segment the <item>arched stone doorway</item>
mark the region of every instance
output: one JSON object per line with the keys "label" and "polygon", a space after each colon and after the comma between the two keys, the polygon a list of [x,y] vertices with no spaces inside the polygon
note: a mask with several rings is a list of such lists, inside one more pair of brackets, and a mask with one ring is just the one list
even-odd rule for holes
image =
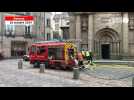
{"label": "arched stone doorway", "polygon": [[94,50],[96,58],[101,59],[120,59],[120,42],[118,33],[112,29],[108,28],[105,28],[100,30],[95,34],[94,45]]}

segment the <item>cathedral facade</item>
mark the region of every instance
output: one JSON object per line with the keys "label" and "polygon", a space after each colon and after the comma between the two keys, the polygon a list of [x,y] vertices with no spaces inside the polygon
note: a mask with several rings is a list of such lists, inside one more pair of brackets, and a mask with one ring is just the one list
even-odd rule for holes
{"label": "cathedral facade", "polygon": [[78,50],[88,50],[93,52],[96,59],[134,59],[134,13],[122,12],[69,12],[70,18],[70,26],[69,39],[75,42],[78,48]]}

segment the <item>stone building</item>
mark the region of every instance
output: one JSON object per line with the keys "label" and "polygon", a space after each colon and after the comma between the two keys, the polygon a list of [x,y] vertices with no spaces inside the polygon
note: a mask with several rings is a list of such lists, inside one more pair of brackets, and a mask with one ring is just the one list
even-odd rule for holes
{"label": "stone building", "polygon": [[54,37],[55,38],[59,38],[66,39],[70,38],[68,37],[69,35],[69,31],[68,33],[69,29],[69,23],[70,19],[69,21],[69,16],[67,12],[63,12],[60,14],[55,14],[53,18],[54,22],[54,26],[53,31],[54,29],[54,35],[53,33]]}
{"label": "stone building", "polygon": [[[28,48],[32,43],[32,42],[42,39],[40,38],[44,39],[44,37],[42,37],[42,34],[44,34],[44,12],[0,12],[0,52],[5,58],[16,57],[17,55],[18,50],[21,50],[23,55],[28,53]],[[24,16],[26,15],[31,15],[35,17],[34,24],[35,25],[29,26],[13,26],[7,27],[5,24],[4,20],[4,16]]]}
{"label": "stone building", "polygon": [[78,50],[82,50],[83,49],[91,51],[94,53],[96,59],[134,59],[134,13],[122,12],[69,12],[70,18],[70,33],[69,35],[71,40],[75,42],[78,48]]}
{"label": "stone building", "polygon": [[35,17],[35,22],[33,26],[33,31],[34,29],[33,33],[35,37],[35,42],[37,40],[38,41],[45,40],[49,40],[53,39],[53,35],[52,22],[51,23],[52,19],[52,12],[31,12],[31,15]]}
{"label": "stone building", "polygon": [[52,40],[53,39],[53,35],[52,22],[52,12],[45,12],[45,36],[46,36],[45,40]]}

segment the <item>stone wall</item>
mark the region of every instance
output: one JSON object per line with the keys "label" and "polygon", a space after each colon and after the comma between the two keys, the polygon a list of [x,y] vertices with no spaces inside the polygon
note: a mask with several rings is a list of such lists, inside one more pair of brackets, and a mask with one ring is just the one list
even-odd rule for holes
{"label": "stone wall", "polygon": [[70,35],[69,34],[70,38],[71,39],[75,39],[76,37],[76,27],[75,20],[75,16],[70,16],[70,27],[69,31]]}
{"label": "stone wall", "polygon": [[134,58],[134,31],[129,30],[129,35],[128,33],[129,37],[129,56],[133,56]]}
{"label": "stone wall", "polygon": [[123,33],[122,32],[122,27],[121,29],[122,25],[122,18],[121,13],[116,13],[118,12],[113,13],[115,12],[111,13],[113,12],[110,13],[106,12],[108,13],[103,12],[105,13],[102,12],[100,13],[95,13],[94,18],[94,31],[95,33],[104,28],[111,28],[117,32],[119,34]]}
{"label": "stone wall", "polygon": [[11,55],[11,40],[8,38],[9,39],[5,38],[4,37],[3,46],[4,46],[3,49],[3,54],[5,58],[9,58]]}
{"label": "stone wall", "polygon": [[[18,35],[14,38],[12,37],[6,38],[8,37],[3,36],[3,48],[0,49],[4,51],[4,53],[3,54],[5,58],[10,58],[11,56],[11,41],[21,41],[28,42],[28,46],[26,47],[30,46],[33,40],[31,39],[27,39],[22,36],[23,34],[24,36],[25,30],[25,26],[15,26],[15,34]],[[11,16],[9,15],[14,16],[18,16],[16,14],[6,13],[7,12],[4,12],[0,13],[0,21],[3,13],[3,20],[4,18],[4,16]],[[3,25],[1,22],[0,27],[0,32],[2,33],[2,28],[4,32],[3,33],[4,35],[5,33],[5,25],[3,22]],[[32,32],[34,29],[36,28],[32,28]],[[0,39],[1,41],[1,36]],[[4,23],[4,19],[3,21]]]}
{"label": "stone wall", "polygon": [[[116,32],[117,34],[118,32],[120,43],[120,54],[122,55],[120,55],[123,59],[123,57],[127,59],[127,55],[129,59],[130,58],[134,58],[134,29],[133,31],[128,29],[128,21],[127,23],[128,18],[128,14],[127,12],[121,13],[123,12],[93,12],[95,13],[90,13],[88,14],[93,14],[93,39],[94,39],[97,32],[103,29],[110,29]],[[76,38],[76,16],[79,15],[83,14],[87,14],[89,13],[78,12],[74,13],[74,14],[70,16],[70,36],[71,40],[72,38]],[[81,37],[85,38],[87,37],[83,36]],[[91,26],[90,24],[89,27]],[[77,31],[78,33],[78,30]]]}
{"label": "stone wall", "polygon": [[[30,48],[31,43],[32,45],[32,40],[30,39],[24,39],[23,37],[11,38],[4,37],[4,43],[3,41],[4,49],[3,47],[4,55],[5,58],[10,58],[11,56],[11,41],[18,41],[27,42],[28,43],[27,46],[26,50],[29,46]],[[27,52],[28,54],[28,49]]]}

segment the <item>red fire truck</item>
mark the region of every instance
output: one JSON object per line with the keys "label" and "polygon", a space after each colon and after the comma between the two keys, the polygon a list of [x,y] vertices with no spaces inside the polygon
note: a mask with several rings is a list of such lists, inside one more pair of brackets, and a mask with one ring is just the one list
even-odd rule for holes
{"label": "red fire truck", "polygon": [[32,44],[31,48],[29,50],[30,64],[33,64],[35,68],[36,67],[40,66],[41,63],[45,63],[46,67],[54,68],[67,69],[72,69],[74,66],[74,60],[71,58],[76,57],[77,52],[77,48],[76,47],[73,43],[69,42],[52,41],[42,41],[44,42],[39,42]]}

